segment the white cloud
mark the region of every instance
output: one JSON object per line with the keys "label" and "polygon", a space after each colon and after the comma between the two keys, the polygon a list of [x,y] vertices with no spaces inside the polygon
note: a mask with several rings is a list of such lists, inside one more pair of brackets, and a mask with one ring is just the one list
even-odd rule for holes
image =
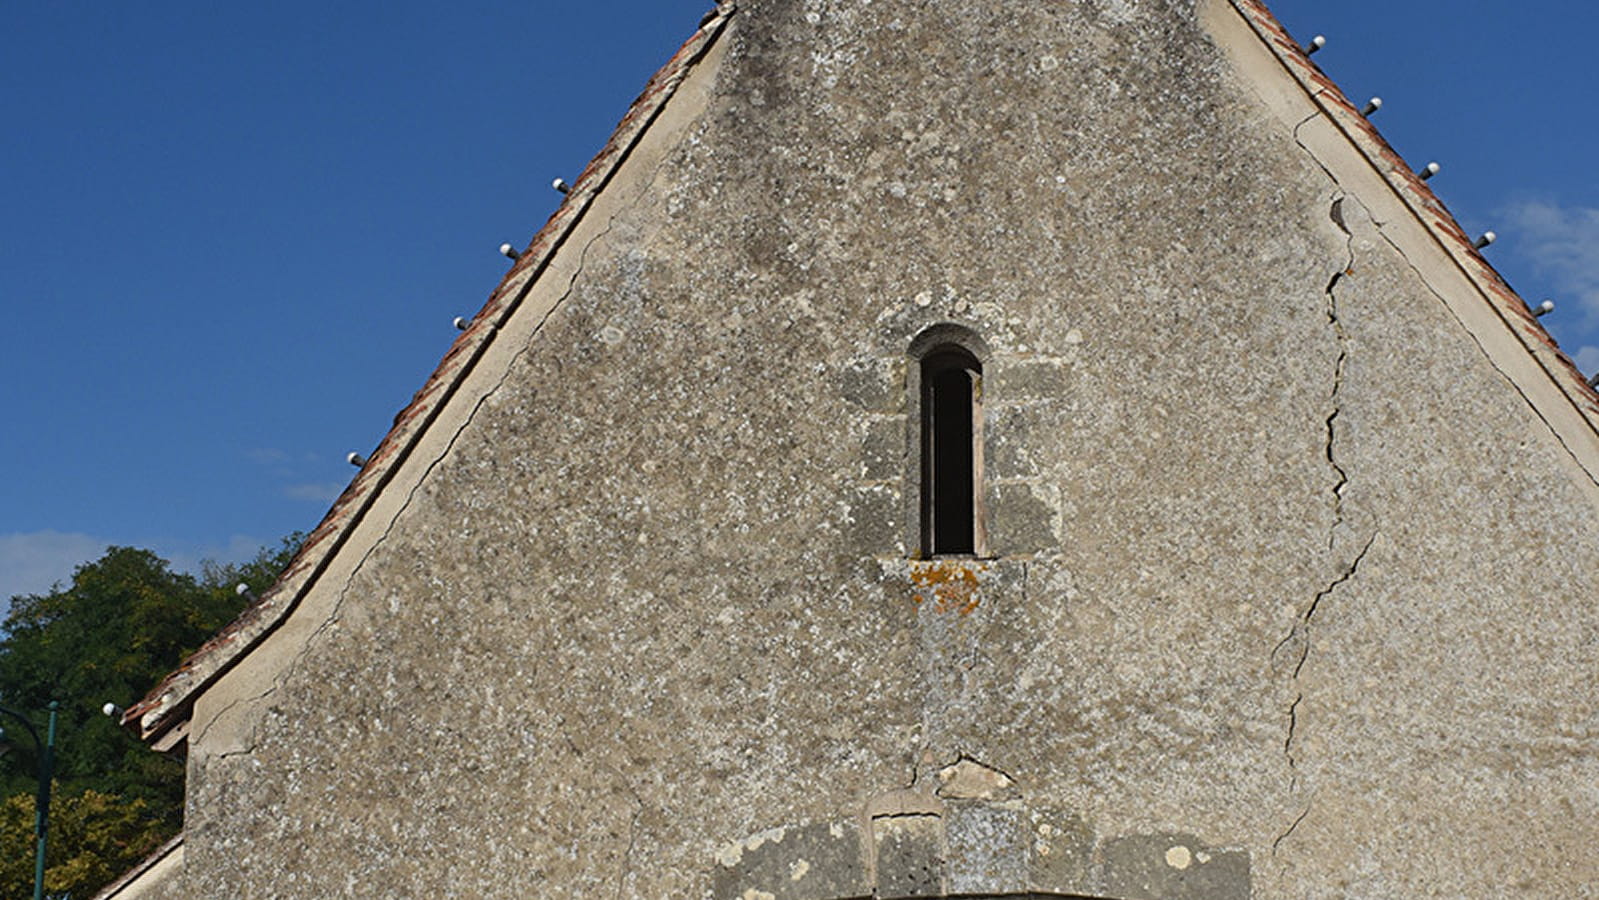
{"label": "white cloud", "polygon": [[14,596],[47,592],[58,584],[65,586],[71,581],[73,572],[79,565],[99,559],[110,545],[146,547],[171,563],[172,570],[199,574],[202,561],[209,560],[225,563],[241,562],[252,558],[269,542],[247,535],[234,535],[222,543],[163,540],[148,541],[100,538],[85,534],[44,531],[0,535],[0,616]]}
{"label": "white cloud", "polygon": [[290,456],[281,449],[270,447],[253,448],[246,452],[246,457],[256,464],[267,466],[284,463]]}
{"label": "white cloud", "polygon": [[1579,369],[1584,373],[1599,372],[1599,346],[1586,345],[1579,348],[1574,355],[1574,360]]}
{"label": "white cloud", "polygon": [[[155,541],[150,546],[159,556],[171,562],[171,569],[198,575],[201,571],[201,563],[206,560],[222,563],[242,562],[254,557],[268,542],[246,535],[232,535],[227,542],[222,544],[167,541]],[[133,546],[143,546],[135,542]]]}
{"label": "white cloud", "polygon": [[[346,482],[323,482],[311,480],[327,475],[327,467],[316,452],[292,452],[272,447],[257,447],[246,452],[251,462],[261,467],[276,485],[276,489],[282,496],[292,500],[312,502],[323,505],[330,504],[343,492]],[[347,470],[341,460],[339,468]]]}
{"label": "white cloud", "polygon": [[0,535],[0,604],[8,604],[12,596],[47,592],[56,584],[69,582],[74,569],[79,565],[97,558],[114,542],[80,533],[64,533],[51,530]]}
{"label": "white cloud", "polygon": [[300,483],[288,485],[284,489],[284,495],[291,499],[317,502],[326,504],[330,504],[341,494],[345,487],[343,483]]}
{"label": "white cloud", "polygon": [[1566,296],[1554,298],[1569,311],[1574,306],[1579,307],[1585,324],[1591,327],[1599,324],[1599,209],[1586,207],[1564,207],[1554,202],[1531,200],[1513,204],[1507,211],[1507,219],[1517,232],[1517,248],[1527,256],[1544,276],[1548,277]]}

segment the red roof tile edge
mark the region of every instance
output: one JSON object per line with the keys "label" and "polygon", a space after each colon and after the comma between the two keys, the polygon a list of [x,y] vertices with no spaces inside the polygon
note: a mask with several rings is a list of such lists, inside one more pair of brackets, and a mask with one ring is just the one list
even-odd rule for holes
{"label": "red roof tile edge", "polygon": [[531,242],[410,403],[396,415],[393,426],[272,587],[234,621],[194,653],[121,718],[123,726],[136,727],[142,739],[152,741],[185,719],[195,698],[285,620],[306,595],[417,444],[424,433],[512,315],[592,203],[665,106],[694,65],[712,45],[735,10],[734,2],[722,2],[703,19],[699,28],[651,79],[599,153],[590,161],[562,203]]}
{"label": "red roof tile edge", "polygon": [[1485,300],[1569,401],[1589,427],[1599,434],[1599,395],[1568,356],[1562,352],[1526,304],[1476,248],[1470,238],[1426,182],[1411,169],[1371,123],[1305,53],[1261,0],[1230,0],[1288,72],[1297,79],[1310,98],[1362,154],[1432,235],[1468,280],[1478,288]]}

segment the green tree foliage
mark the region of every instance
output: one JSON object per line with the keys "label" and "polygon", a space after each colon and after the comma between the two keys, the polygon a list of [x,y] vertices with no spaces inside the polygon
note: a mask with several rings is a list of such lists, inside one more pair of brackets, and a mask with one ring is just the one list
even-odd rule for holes
{"label": "green tree foliage", "polygon": [[[86,898],[143,859],[170,835],[143,800],[131,800],[87,789],[79,794],[60,798],[51,803],[49,858],[45,874],[45,894],[51,897]],[[0,879],[0,896],[11,898],[31,897],[34,874],[34,796],[21,793],[0,803]]]}
{"label": "green tree foliage", "polygon": [[[243,564],[205,564],[199,577],[172,571],[168,563],[147,550],[112,546],[100,559],[77,568],[69,585],[41,594],[14,597],[0,636],[0,705],[27,715],[43,737],[48,704],[59,703],[55,773],[58,794],[52,805],[50,859],[59,884],[87,884],[109,872],[106,881],[182,826],[183,772],[181,763],[151,752],[100,711],[106,701],[124,706],[142,697],[179,663],[237,615],[246,602],[234,590],[241,581],[258,593],[271,585],[297,549],[302,536],[294,535]],[[32,809],[38,758],[24,728],[0,715],[7,736],[0,760],[0,797],[10,798],[0,810],[0,865],[26,857],[29,890],[14,894],[8,874],[0,883],[0,896],[27,896],[31,888]],[[11,815],[26,806],[25,829],[13,832]]]}

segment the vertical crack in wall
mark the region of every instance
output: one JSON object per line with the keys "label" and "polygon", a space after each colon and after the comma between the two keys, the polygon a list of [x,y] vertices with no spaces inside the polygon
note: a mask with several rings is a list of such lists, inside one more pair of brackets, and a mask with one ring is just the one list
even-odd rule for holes
{"label": "vertical crack in wall", "polygon": [[1020,563],[1020,587],[1021,609],[1028,609],[1027,603],[1028,595],[1030,566],[1028,561],[1022,560]]}
{"label": "vertical crack in wall", "polygon": [[[1273,662],[1286,648],[1294,664],[1290,676],[1296,688],[1302,671],[1309,658],[1311,646],[1311,628],[1321,604],[1357,574],[1361,565],[1376,541],[1379,533],[1373,532],[1359,552],[1331,581],[1314,596],[1289,633],[1272,652]],[[1299,738],[1299,708],[1304,699],[1304,690],[1297,690],[1287,712],[1288,724],[1283,749],[1290,772],[1290,792],[1297,792],[1299,785],[1298,759],[1294,748]],[[1273,843],[1273,851],[1300,823],[1309,812],[1308,803],[1305,809]]]}
{"label": "vertical crack in wall", "polygon": [[631,818],[628,833],[628,844],[624,852],[621,869],[618,880],[616,894],[618,900],[624,896],[628,880],[632,873],[633,857],[637,842],[638,825],[643,812],[642,800],[638,798],[635,792],[635,799],[640,805]]}
{"label": "vertical crack in wall", "polygon": [[[1323,454],[1335,477],[1330,490],[1332,497],[1332,521],[1328,529],[1327,548],[1333,550],[1344,521],[1343,496],[1350,481],[1348,470],[1339,462],[1337,451],[1338,421],[1342,413],[1342,387],[1348,352],[1348,339],[1338,306],[1337,289],[1342,281],[1353,274],[1355,262],[1353,236],[1345,219],[1344,206],[1347,196],[1340,191],[1334,197],[1329,208],[1329,219],[1345,236],[1345,254],[1342,268],[1333,274],[1323,290],[1325,302],[1324,314],[1334,339],[1336,351],[1324,425]],[[1311,625],[1321,602],[1354,574],[1375,540],[1375,533],[1341,573],[1315,596],[1284,638],[1272,651],[1272,662],[1284,657],[1292,661],[1291,680],[1296,684],[1309,655]],[[1282,747],[1290,773],[1290,792],[1297,792],[1299,785],[1298,759],[1294,748],[1299,726],[1299,708],[1304,698],[1303,690],[1296,690],[1287,712],[1288,725]]]}
{"label": "vertical crack in wall", "polygon": [[1303,692],[1296,692],[1295,698],[1289,706],[1287,731],[1283,743],[1283,749],[1290,772],[1290,792],[1297,790],[1297,761],[1293,751],[1293,743],[1296,733],[1298,708],[1303,699]]}
{"label": "vertical crack in wall", "polygon": [[1284,832],[1279,835],[1273,842],[1271,848],[1271,852],[1274,857],[1279,847],[1297,828],[1305,819],[1308,815],[1312,806],[1308,802],[1305,807]]}
{"label": "vertical crack in wall", "polygon": [[[1521,397],[1528,407],[1565,451],[1594,484],[1599,485],[1599,476],[1594,473],[1561,432],[1532,398],[1524,387],[1498,364],[1483,342],[1483,338],[1461,318],[1460,313],[1439,292],[1417,264],[1411,260],[1404,248],[1384,231],[1384,222],[1374,220],[1377,234],[1394,249],[1416,275],[1419,281],[1443,306],[1479,349],[1483,357],[1501,378]],[[1317,155],[1299,136],[1306,126],[1325,115],[1318,109],[1296,123],[1293,129],[1293,136],[1296,143],[1306,155],[1336,186],[1339,180]],[[1319,102],[1326,89],[1316,91],[1312,99]],[[1335,276],[1333,284],[1339,279]]]}
{"label": "vertical crack in wall", "polygon": [[1346,251],[1344,267],[1331,277],[1325,289],[1325,315],[1335,338],[1337,352],[1329,395],[1329,410],[1325,420],[1325,436],[1324,451],[1325,459],[1336,475],[1336,480],[1331,489],[1333,500],[1333,521],[1328,534],[1328,549],[1333,550],[1338,532],[1344,521],[1343,494],[1349,482],[1348,471],[1339,463],[1336,451],[1337,421],[1341,413],[1341,396],[1345,366],[1348,355],[1348,337],[1340,317],[1336,290],[1342,280],[1353,273],[1355,264],[1353,244],[1353,236],[1343,218],[1344,195],[1340,194],[1333,200],[1330,210],[1330,219],[1345,235]]}

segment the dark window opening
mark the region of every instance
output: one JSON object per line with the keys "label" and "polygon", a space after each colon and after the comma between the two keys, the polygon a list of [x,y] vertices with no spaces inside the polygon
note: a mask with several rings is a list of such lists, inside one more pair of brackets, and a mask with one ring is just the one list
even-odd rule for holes
{"label": "dark window opening", "polygon": [[970,353],[958,347],[943,347],[924,357],[921,362],[922,446],[921,460],[922,546],[926,555],[977,554],[981,535],[981,363]]}

